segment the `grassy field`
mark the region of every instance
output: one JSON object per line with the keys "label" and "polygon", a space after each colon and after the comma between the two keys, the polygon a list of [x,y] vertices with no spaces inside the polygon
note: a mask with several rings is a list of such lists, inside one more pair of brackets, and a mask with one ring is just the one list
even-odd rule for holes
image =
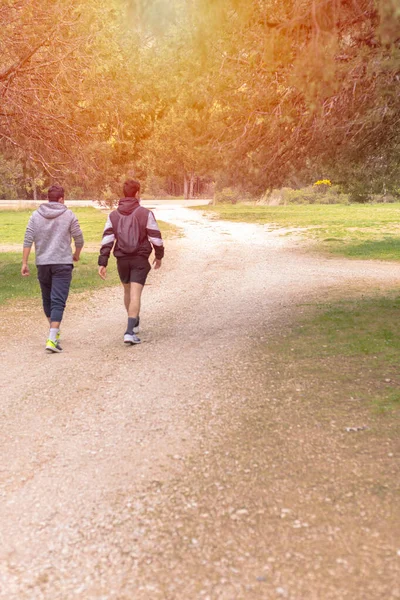
{"label": "grassy field", "polygon": [[[23,277],[20,275],[21,263],[21,254],[14,252],[0,253],[0,279],[2,283],[0,287],[0,305],[9,300],[33,297],[40,295],[40,288],[37,280],[36,269],[34,265],[34,260],[30,260],[30,277]],[[74,265],[73,280],[71,287],[71,292],[80,292],[86,290],[112,286],[119,284],[119,280],[114,260],[110,260],[110,264],[107,275],[106,281],[102,281],[99,277],[97,271],[97,255],[93,253],[82,254],[81,260]]]}
{"label": "grassy field", "polygon": [[[31,254],[29,262],[31,273],[30,277],[23,278],[20,273],[22,255],[22,243],[26,226],[30,215],[34,211],[28,210],[0,210],[0,244],[7,245],[20,244],[21,251],[0,252],[0,305],[10,300],[37,296],[40,292],[36,276],[36,269],[34,265],[34,253]],[[97,272],[97,247],[96,252],[88,252],[84,249],[79,262],[75,264],[71,292],[78,292],[120,284],[114,260],[110,260],[107,278],[105,282],[100,279]],[[88,207],[88,208],[74,208],[74,212],[77,216],[83,231],[86,243],[100,243],[104,226],[106,219],[106,215],[96,209]],[[158,221],[165,239],[179,235],[179,230],[170,224]]]}
{"label": "grassy field", "polygon": [[[22,244],[27,223],[33,210],[0,210],[0,244]],[[83,231],[86,243],[95,242],[100,243],[104,226],[106,221],[106,213],[90,207],[75,208],[74,206],[73,211],[76,215]],[[172,225],[160,221],[158,222],[165,238],[177,235],[178,229]]]}
{"label": "grassy field", "polygon": [[[400,408],[400,381],[398,375],[398,367],[400,352],[400,298],[397,291],[383,297],[379,295],[361,299],[352,299],[326,304],[318,304],[305,308],[309,316],[301,321],[287,336],[283,335],[277,342],[268,341],[268,348],[288,382],[296,382],[295,389],[300,385],[309,395],[319,395],[322,405],[327,406],[330,402],[339,403],[351,423],[352,406],[369,404],[373,410],[379,413],[392,413]],[[275,228],[292,228],[313,241],[312,249],[341,255],[349,258],[368,259],[400,260],[400,204],[354,205],[251,206],[252,205],[224,205],[195,208],[215,218],[232,221],[263,224]]]}
{"label": "grassy field", "polygon": [[359,205],[304,205],[276,206],[224,205],[201,207],[196,208],[215,218],[233,221],[263,224],[276,228],[300,228],[301,234],[317,243],[317,250],[326,251],[351,258],[366,259],[400,260],[400,203],[393,204]]}
{"label": "grassy field", "polygon": [[380,296],[345,300],[339,302],[319,304],[312,307],[311,314],[296,325],[286,338],[281,338],[272,349],[278,357],[282,369],[287,369],[287,379],[317,381],[321,390],[335,390],[339,401],[345,400],[346,411],[353,402],[369,403],[377,412],[389,412],[400,408],[400,394],[398,368],[400,349],[400,297],[397,292],[391,292],[385,297]]}

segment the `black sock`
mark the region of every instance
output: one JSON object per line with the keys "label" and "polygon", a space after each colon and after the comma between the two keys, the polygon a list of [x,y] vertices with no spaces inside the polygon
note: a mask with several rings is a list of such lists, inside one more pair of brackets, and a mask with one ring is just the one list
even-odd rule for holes
{"label": "black sock", "polygon": [[134,327],[136,327],[138,323],[138,318],[134,318],[128,317],[128,322],[127,329],[126,333],[132,335]]}

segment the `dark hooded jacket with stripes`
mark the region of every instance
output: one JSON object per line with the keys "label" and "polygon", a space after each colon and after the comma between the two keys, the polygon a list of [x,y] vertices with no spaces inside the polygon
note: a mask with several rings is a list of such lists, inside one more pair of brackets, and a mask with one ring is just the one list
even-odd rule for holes
{"label": "dark hooded jacket with stripes", "polygon": [[162,259],[164,255],[164,248],[161,233],[153,213],[149,210],[140,206],[139,201],[135,198],[122,198],[119,202],[117,210],[112,212],[122,215],[128,215],[138,208],[134,216],[139,220],[140,234],[139,247],[131,254],[126,254],[122,252],[118,245],[118,240],[109,214],[104,230],[98,262],[99,266],[107,266],[111,251],[114,247],[113,255],[117,258],[140,256],[148,258],[154,248],[156,259]]}

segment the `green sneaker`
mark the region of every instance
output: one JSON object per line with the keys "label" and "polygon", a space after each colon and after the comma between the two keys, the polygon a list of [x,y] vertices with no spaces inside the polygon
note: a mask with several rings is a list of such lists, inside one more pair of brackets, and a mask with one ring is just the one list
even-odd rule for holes
{"label": "green sneaker", "polygon": [[46,347],[45,348],[48,353],[58,353],[62,352],[62,349],[57,342],[58,341],[54,342],[52,340],[48,339],[46,343]]}
{"label": "green sneaker", "polygon": [[56,336],[56,342],[55,342],[57,347],[59,348],[59,351],[63,351],[62,350],[60,343],[60,339],[61,335],[60,331],[59,331]]}

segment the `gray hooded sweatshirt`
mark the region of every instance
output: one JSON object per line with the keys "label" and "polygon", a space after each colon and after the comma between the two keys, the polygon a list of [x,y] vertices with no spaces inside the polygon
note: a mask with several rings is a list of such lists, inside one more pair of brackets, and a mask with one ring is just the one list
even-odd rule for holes
{"label": "gray hooded sweatshirt", "polygon": [[23,248],[31,248],[33,243],[35,244],[35,251],[36,255],[35,259],[36,265],[63,264],[73,264],[71,244],[72,237],[74,240],[76,248],[81,248],[84,243],[83,235],[77,219],[73,212],[63,204],[56,202],[49,202],[41,205],[31,216],[26,229]]}

